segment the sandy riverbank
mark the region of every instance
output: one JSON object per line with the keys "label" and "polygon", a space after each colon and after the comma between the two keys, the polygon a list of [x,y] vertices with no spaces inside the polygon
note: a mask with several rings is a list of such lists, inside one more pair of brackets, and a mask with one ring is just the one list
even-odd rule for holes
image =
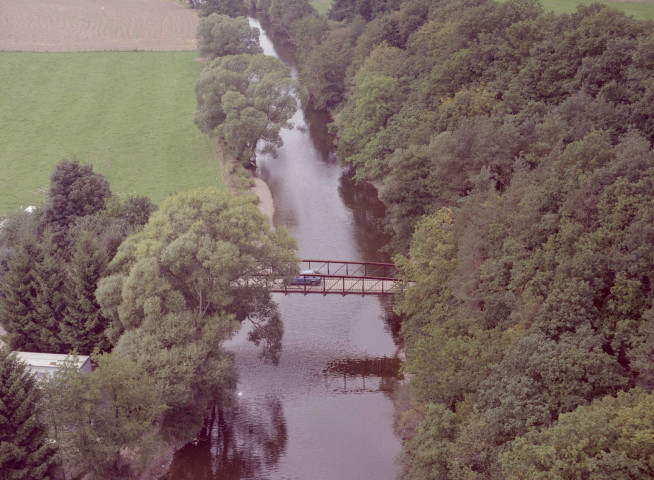
{"label": "sandy riverbank", "polygon": [[257,177],[253,177],[254,182],[254,186],[251,190],[258,196],[259,200],[258,206],[261,212],[269,218],[272,224],[274,212],[274,204],[272,196],[270,190],[265,182],[261,179]]}

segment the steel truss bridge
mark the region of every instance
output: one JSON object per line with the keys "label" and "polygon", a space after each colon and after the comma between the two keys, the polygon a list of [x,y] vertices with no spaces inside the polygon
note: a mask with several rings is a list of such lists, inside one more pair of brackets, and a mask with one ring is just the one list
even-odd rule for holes
{"label": "steel truss bridge", "polygon": [[322,260],[301,260],[300,270],[314,270],[318,272],[309,276],[314,277],[320,277],[322,281],[317,285],[301,284],[297,285],[291,284],[287,280],[282,278],[270,280],[270,273],[263,273],[252,280],[259,284],[263,283],[272,292],[277,292],[287,294],[317,294],[326,295],[330,294],[347,295],[392,295],[399,288],[400,282],[397,276],[397,271],[394,264],[371,262]]}

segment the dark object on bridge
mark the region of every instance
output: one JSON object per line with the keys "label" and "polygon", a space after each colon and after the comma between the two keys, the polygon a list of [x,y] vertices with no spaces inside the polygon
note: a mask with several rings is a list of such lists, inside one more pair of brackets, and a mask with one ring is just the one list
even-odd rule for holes
{"label": "dark object on bridge", "polygon": [[292,285],[308,285],[315,286],[320,285],[323,277],[319,276],[321,272],[311,269],[309,270],[304,270],[296,277],[289,283]]}

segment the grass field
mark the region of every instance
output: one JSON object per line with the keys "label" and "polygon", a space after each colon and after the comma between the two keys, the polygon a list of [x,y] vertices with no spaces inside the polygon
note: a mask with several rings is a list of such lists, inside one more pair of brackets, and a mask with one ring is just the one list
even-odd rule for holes
{"label": "grass field", "polygon": [[193,85],[203,66],[195,60],[196,52],[5,53],[0,53],[0,215],[18,207],[43,203],[53,165],[61,159],[76,156],[80,162],[93,164],[94,170],[107,176],[114,194],[136,193],[148,195],[156,204],[170,193],[208,185],[223,185],[222,172],[216,149],[209,138],[201,133],[193,123],[195,104]]}
{"label": "grass field", "polygon": [[[650,3],[622,2],[604,1],[600,0],[595,3],[603,3],[634,17],[641,20],[645,20],[654,19],[654,4]],[[571,13],[575,11],[577,6],[582,3],[587,5],[593,2],[588,1],[570,0],[541,0],[545,10],[551,10],[562,13]]]}
{"label": "grass field", "polygon": [[320,14],[327,15],[330,9],[332,4],[332,0],[310,0],[311,5],[317,10]]}

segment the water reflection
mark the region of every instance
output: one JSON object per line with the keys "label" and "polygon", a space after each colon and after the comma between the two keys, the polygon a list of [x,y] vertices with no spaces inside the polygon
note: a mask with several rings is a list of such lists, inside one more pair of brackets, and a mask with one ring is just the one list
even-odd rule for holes
{"label": "water reflection", "polygon": [[391,238],[384,234],[384,225],[385,205],[378,199],[376,188],[368,182],[362,182],[356,183],[348,173],[344,172],[341,176],[338,191],[344,205],[350,209],[355,226],[356,241],[363,254],[362,261],[389,262],[391,257],[387,254],[382,254],[381,250]]}
{"label": "water reflection", "polygon": [[332,165],[337,163],[337,158],[334,149],[335,134],[329,133],[328,124],[332,122],[331,114],[325,111],[316,111],[306,107],[304,114],[305,121],[308,126],[308,131],[311,141],[316,149],[320,159],[323,163]]}
{"label": "water reflection", "polygon": [[391,377],[398,377],[400,368],[400,358],[394,357],[380,356],[382,357],[362,358],[344,358],[331,361],[327,365],[323,370],[323,374],[333,374],[349,376],[360,376],[364,377],[368,376]]}
{"label": "water reflection", "polygon": [[399,349],[403,348],[403,340],[401,337],[400,333],[402,322],[402,318],[393,312],[393,299],[387,296],[378,298],[382,310],[381,317],[386,326],[386,331],[391,334],[395,345],[397,345]]}
{"label": "water reflection", "polygon": [[194,442],[188,444],[177,453],[166,475],[158,480],[234,480],[248,478],[266,479],[266,473],[272,470],[286,450],[288,435],[282,404],[279,399],[269,396],[264,400],[251,405],[247,399],[239,397],[234,407],[223,409],[215,407],[206,419],[203,427]]}

